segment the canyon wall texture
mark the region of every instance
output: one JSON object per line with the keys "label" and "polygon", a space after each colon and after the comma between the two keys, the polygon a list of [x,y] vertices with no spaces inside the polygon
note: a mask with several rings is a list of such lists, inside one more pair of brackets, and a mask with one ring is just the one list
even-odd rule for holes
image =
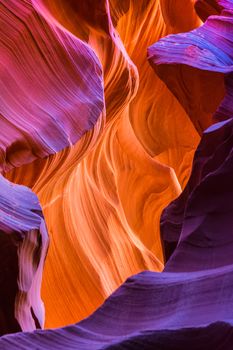
{"label": "canyon wall texture", "polygon": [[233,145],[233,34],[233,0],[79,0],[1,0],[0,5],[1,41],[0,99],[0,249],[1,253],[0,302],[0,349],[177,349],[231,349],[233,342],[232,313],[233,299],[233,211],[232,201]]}

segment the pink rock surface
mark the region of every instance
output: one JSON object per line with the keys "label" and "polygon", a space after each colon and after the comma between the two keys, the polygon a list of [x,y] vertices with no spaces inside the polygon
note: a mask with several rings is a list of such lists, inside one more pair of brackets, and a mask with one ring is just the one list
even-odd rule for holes
{"label": "pink rock surface", "polygon": [[47,156],[75,143],[88,130],[94,126],[104,107],[103,96],[102,71],[99,61],[91,48],[86,44],[68,32],[49,23],[35,11],[31,1],[3,0],[0,5],[1,46],[0,51],[1,62],[0,81],[1,96],[0,105],[0,129],[5,131],[0,135],[0,168],[6,170],[13,166],[17,166],[30,162],[35,159]]}
{"label": "pink rock surface", "polygon": [[[95,350],[126,349],[211,350],[215,349],[232,350],[233,338],[233,203],[232,199],[233,189],[233,53],[233,0],[228,0],[196,1],[196,9],[205,23],[197,29],[181,34],[168,36],[150,47],[148,52],[151,65],[181,103],[201,136],[201,140],[195,154],[190,178],[181,195],[164,210],[161,220],[161,230],[166,263],[162,273],[147,271],[128,278],[95,312],[79,323],[58,329],[34,330],[43,327],[44,315],[40,295],[41,276],[48,243],[47,233],[37,198],[25,187],[13,185],[0,176],[0,241],[2,277],[0,281],[0,317],[1,333],[24,331],[14,334],[7,334],[0,338],[0,349],[6,350],[23,349],[66,349]],[[22,61],[5,49],[4,61],[15,68],[14,78],[22,81],[18,104],[14,103],[12,96],[4,95],[4,102],[9,110],[13,109],[19,119],[19,125],[7,114],[4,120],[11,120],[9,131],[4,137],[9,137],[9,154],[3,162],[3,167],[15,166],[53,152],[73,143],[96,119],[103,109],[101,72],[98,62],[90,49],[71,34],[76,28],[75,21],[82,17],[85,29],[77,29],[87,38],[89,28],[97,28],[98,38],[92,35],[90,40],[99,49],[115,35],[112,26],[108,26],[110,15],[108,1],[100,1],[90,13],[91,2],[61,2],[65,15],[77,9],[72,21],[65,16],[59,23],[59,11],[53,11],[48,5],[60,3],[45,1],[32,1],[39,13],[35,12],[31,2],[24,0],[17,2],[11,0],[3,4],[4,24],[8,26],[14,8],[24,21],[22,35],[16,38],[20,43],[18,50],[22,52],[30,26],[35,23],[30,32],[36,40],[31,40],[30,48],[38,54],[37,61],[46,60],[46,68],[39,65],[36,74],[41,74],[41,81],[56,57],[65,80],[58,84],[56,71],[46,87],[30,85],[30,107],[25,101],[24,90],[31,78],[29,64],[21,79]],[[131,150],[128,165],[134,176],[139,168],[145,168],[147,158],[152,179],[156,176],[155,165],[146,150],[140,152],[140,140],[135,137],[129,119],[121,118],[121,134],[116,129],[117,142],[111,142],[111,157],[115,151],[121,162],[115,164],[118,175],[127,168],[116,151],[118,142],[123,139],[125,148]],[[81,213],[85,216],[88,212],[88,204],[82,212],[75,199],[82,204],[86,198],[71,190],[87,185],[84,170],[77,187],[77,174],[85,163],[85,156],[70,179],[75,187],[65,187],[68,192],[59,192],[47,205],[56,202],[58,213],[60,209],[58,198],[65,197],[75,208],[68,217],[67,202],[64,211],[71,222]],[[96,217],[104,226],[109,216],[101,205],[91,212],[92,231],[97,230],[98,245],[94,240],[84,241],[85,249],[94,257],[101,243],[104,249],[102,255],[105,259],[111,249],[107,235],[98,236],[100,232]],[[115,179],[113,170],[109,176],[106,170],[112,165],[107,157],[106,165],[97,169],[102,177],[95,189],[104,188],[109,181],[109,188],[127,199],[130,207],[129,212],[134,210],[133,196],[129,195],[124,187],[113,187],[110,180]],[[27,121],[29,142],[31,137],[40,151],[24,151],[16,133],[10,131],[20,129],[22,121]],[[103,127],[103,138],[89,155],[94,171],[104,144],[106,129],[110,136],[111,128]],[[177,29],[168,7],[173,3],[167,0],[163,9],[169,28]],[[81,96],[73,80],[77,67],[79,80],[85,88],[82,98],[72,100],[70,95]],[[91,186],[86,186],[90,207],[98,198]],[[72,106],[83,111],[84,119],[79,118],[76,126],[71,122],[75,120]],[[90,55],[91,68],[84,66],[84,47]],[[117,124],[116,109],[114,100],[111,105],[112,121]],[[40,131],[41,139],[37,142],[30,123]],[[132,177],[128,184],[128,191],[133,183],[138,190],[140,183]],[[32,113],[34,108],[37,116],[41,116],[39,129]],[[106,260],[109,270],[118,266],[110,260]],[[132,159],[140,160],[140,166],[132,167]],[[125,240],[116,252],[123,255]],[[183,132],[183,126],[179,125],[176,130],[178,137]],[[121,12],[114,13],[114,24],[119,19]],[[64,112],[64,118],[58,119],[57,110]],[[67,256],[71,255],[71,245],[66,245]],[[25,119],[20,119],[22,109],[26,110]],[[114,197],[107,191],[112,202],[117,202]],[[80,292],[71,285],[73,294]],[[74,233],[70,241],[74,246],[75,238]],[[130,9],[128,1],[123,13]],[[68,275],[70,265],[64,263]],[[104,263],[97,265],[101,273]],[[119,40],[115,39],[121,47],[121,54],[124,50]],[[125,106],[129,103],[125,92]],[[44,111],[51,113],[44,119]],[[174,13],[179,17],[179,6]],[[183,21],[181,26],[186,28],[187,22]],[[21,153],[13,152],[18,146]],[[10,85],[9,90],[14,91],[14,86]],[[73,266],[79,261],[76,256]],[[3,43],[7,43],[6,32]],[[115,61],[117,67],[122,60]],[[93,178],[89,177],[89,181],[93,185]],[[7,78],[3,91],[9,82]],[[106,80],[110,87],[112,80]],[[72,227],[67,219],[70,232]],[[87,68],[87,76],[82,74]],[[65,66],[67,75],[63,71]]]}

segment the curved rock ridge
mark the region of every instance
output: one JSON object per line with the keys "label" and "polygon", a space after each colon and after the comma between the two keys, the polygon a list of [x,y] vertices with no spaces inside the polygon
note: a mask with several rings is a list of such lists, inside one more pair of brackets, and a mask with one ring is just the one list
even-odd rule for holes
{"label": "curved rock ridge", "polygon": [[[174,10],[170,14],[168,5],[161,11],[162,2],[157,0],[103,1],[42,1],[34,1],[35,9],[51,24],[87,42],[96,53],[103,67],[105,100],[106,104],[106,119],[100,117],[93,130],[87,133],[74,146],[66,149],[44,160],[38,160],[28,165],[13,170],[5,175],[12,181],[29,186],[36,192],[41,202],[51,240],[44,273],[42,293],[46,308],[46,327],[59,327],[76,322],[90,315],[129,276],[143,270],[161,271],[163,267],[163,255],[161,246],[159,226],[160,214],[164,207],[180,194],[189,177],[192,159],[199,137],[183,108],[155,74],[148,63],[146,53],[147,47],[163,36],[170,33],[194,28],[200,23],[194,11],[192,1],[183,0],[183,4],[187,5],[187,21],[179,16],[180,5],[175,0],[171,1]],[[176,13],[176,20],[171,23],[172,14]],[[179,134],[175,131],[182,126],[183,132]]]}
{"label": "curved rock ridge", "polygon": [[0,177],[0,253],[0,334],[10,333],[20,331],[31,331],[37,328],[43,328],[45,319],[44,306],[40,296],[40,292],[43,268],[48,246],[48,236],[41,209],[36,196],[32,191],[23,186],[12,184],[1,176]]}
{"label": "curved rock ridge", "polygon": [[0,5],[1,37],[1,64],[0,79],[1,89],[0,128],[5,131],[0,137],[0,157],[1,169],[4,170],[30,162],[38,158],[43,158],[77,142],[86,131],[92,129],[104,109],[102,71],[101,66],[94,52],[88,45],[69,33],[48,22],[35,10],[31,1],[22,0],[18,1],[12,0],[3,0]]}
{"label": "curved rock ridge", "polygon": [[[173,35],[164,38],[153,45],[148,50],[148,57],[150,62],[158,74],[180,101],[189,115],[199,133],[214,122],[232,117],[232,108],[230,107],[231,91],[232,82],[229,73],[231,73],[233,68],[233,59],[232,54],[233,38],[231,34],[233,22],[232,1],[218,1],[219,11],[219,15],[209,16],[204,24],[198,28],[188,33]],[[204,4],[215,3],[206,1]],[[223,100],[219,108],[217,108],[222,99]],[[211,100],[208,96],[212,96]]]}
{"label": "curved rock ridge", "polygon": [[[222,349],[230,350],[233,342],[232,311],[233,299],[232,295],[233,271],[233,265],[228,266],[230,267],[208,270],[204,272],[174,273],[166,273],[144,272],[130,278],[91,316],[78,324],[55,330],[36,331],[32,333],[18,333],[0,338],[0,345],[3,350],[16,350],[19,343],[22,350],[31,349],[49,349],[53,348],[70,350],[75,349],[83,350],[142,349],[148,350],[157,349],[166,349],[177,350],[189,348],[195,350],[200,349],[211,350],[218,347]],[[216,288],[217,284],[225,288]]]}

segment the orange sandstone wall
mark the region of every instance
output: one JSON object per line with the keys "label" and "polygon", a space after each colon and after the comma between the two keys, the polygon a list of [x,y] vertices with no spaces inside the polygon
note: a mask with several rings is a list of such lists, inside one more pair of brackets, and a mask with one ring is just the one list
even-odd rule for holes
{"label": "orange sandstone wall", "polygon": [[[161,271],[163,267],[163,253],[160,239],[159,220],[163,208],[181,193],[189,177],[194,151],[199,140],[199,136],[193,121],[181,105],[155,73],[147,61],[147,48],[162,37],[168,34],[187,31],[199,26],[200,22],[194,12],[194,2],[190,0],[170,1],[146,0],[106,1],[42,1],[34,1],[38,11],[49,18],[53,25],[61,26],[86,42],[95,52],[103,66],[105,107],[94,128],[88,132],[74,145],[49,157],[15,169],[6,174],[7,178],[14,182],[30,186],[38,196],[42,207],[50,237],[50,244],[43,277],[42,295],[46,310],[46,327],[56,327],[66,325],[82,319],[94,311],[128,276],[143,270]],[[185,8],[184,17],[180,7]]]}

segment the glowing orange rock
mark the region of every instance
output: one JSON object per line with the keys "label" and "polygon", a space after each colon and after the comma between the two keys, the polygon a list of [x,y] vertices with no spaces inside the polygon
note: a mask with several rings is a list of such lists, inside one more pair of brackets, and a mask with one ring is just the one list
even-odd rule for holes
{"label": "glowing orange rock", "polygon": [[[154,73],[147,60],[147,47],[172,30],[188,29],[188,24],[178,17],[176,26],[165,21],[158,1],[127,1],[123,3],[116,1],[91,1],[92,12],[88,10],[88,2],[42,1],[36,2],[36,8],[49,22],[64,28],[88,43],[95,51],[103,66],[105,91],[106,113],[98,121],[93,130],[87,133],[74,147],[68,148],[45,160],[41,160],[8,173],[7,177],[13,181],[26,184],[32,187],[40,199],[51,239],[51,243],[45,268],[42,293],[46,308],[46,326],[60,326],[77,321],[88,315],[131,274],[147,269],[161,271],[163,267],[163,255],[160,239],[159,220],[162,209],[177,196],[188,180],[194,150],[197,144],[199,137],[188,116],[176,99]],[[190,1],[188,14],[192,17],[189,30],[199,23],[195,16]],[[183,130],[179,134],[177,128]]]}

